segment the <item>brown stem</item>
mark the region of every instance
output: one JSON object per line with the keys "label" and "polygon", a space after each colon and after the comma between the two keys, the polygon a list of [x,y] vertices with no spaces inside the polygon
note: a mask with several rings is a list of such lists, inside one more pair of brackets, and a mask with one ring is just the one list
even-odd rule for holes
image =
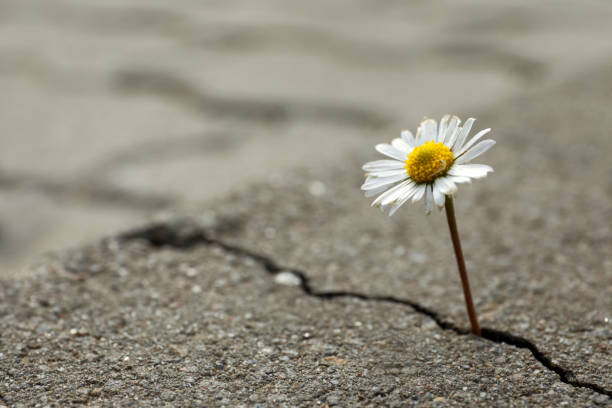
{"label": "brown stem", "polygon": [[476,312],[473,303],[469,282],[463,255],[455,218],[453,199],[451,196],[446,196],[445,206],[446,210],[446,214],[451,236],[462,284],[466,304],[471,326],[472,333],[481,337],[481,330],[477,318]]}

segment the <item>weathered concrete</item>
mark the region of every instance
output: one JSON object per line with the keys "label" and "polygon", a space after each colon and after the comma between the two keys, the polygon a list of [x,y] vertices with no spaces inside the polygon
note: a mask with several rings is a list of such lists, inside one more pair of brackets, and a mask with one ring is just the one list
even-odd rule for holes
{"label": "weathered concrete", "polygon": [[610,327],[612,265],[609,218],[608,139],[604,130],[612,125],[605,108],[612,92],[611,69],[602,69],[557,88],[493,109],[478,122],[479,127],[493,125],[498,145],[485,158],[497,169],[493,176],[460,190],[457,201],[460,228],[485,339],[467,336],[464,307],[444,220],[440,213],[425,217],[420,207],[407,207],[391,219],[371,208],[359,191],[359,165],[369,153],[308,173],[295,172],[211,203],[207,210],[194,217],[172,219],[131,231],[103,242],[50,257],[35,270],[36,276],[2,281],[0,314],[3,326],[0,361],[5,377],[0,393],[7,405],[42,403],[124,404],[227,406],[333,406],[606,406],[612,402]]}
{"label": "weathered concrete", "polygon": [[[612,400],[611,314],[612,307],[611,142],[612,69],[607,61],[609,15],[604,6],[579,8],[466,5],[461,7],[428,2],[407,11],[402,4],[336,8],[322,12],[309,3],[297,9],[267,1],[235,11],[236,2],[222,2],[199,11],[187,3],[105,4],[14,2],[0,4],[0,84],[10,92],[0,93],[0,250],[5,270],[0,281],[0,405],[187,406],[607,406]],[[359,191],[361,163],[376,156],[371,146],[414,124],[423,113],[437,115],[457,107],[478,118],[476,128],[491,127],[498,145],[482,159],[497,170],[488,178],[460,189],[457,198],[458,221],[485,340],[465,334],[467,321],[444,217],[437,213],[425,218],[422,206],[408,206],[390,219],[373,209]],[[31,253],[103,235],[109,238],[49,256],[23,272],[17,269]],[[563,19],[572,11],[572,32]],[[142,226],[122,235],[109,232]],[[163,221],[147,224],[156,214]]]}
{"label": "weathered concrete", "polygon": [[300,288],[278,284],[257,258],[231,253],[215,245],[198,246],[187,251],[151,248],[140,243],[119,243],[112,240],[45,263],[36,279],[7,282],[1,287],[3,332],[0,362],[5,377],[0,385],[1,401],[10,406],[46,404],[216,406],[311,406],[321,404],[345,406],[463,406],[511,405],[516,406],[582,406],[607,402],[602,396],[587,389],[571,387],[558,381],[557,375],[541,367],[527,351],[442,330],[428,318],[400,304],[352,299],[327,300],[305,295]]}

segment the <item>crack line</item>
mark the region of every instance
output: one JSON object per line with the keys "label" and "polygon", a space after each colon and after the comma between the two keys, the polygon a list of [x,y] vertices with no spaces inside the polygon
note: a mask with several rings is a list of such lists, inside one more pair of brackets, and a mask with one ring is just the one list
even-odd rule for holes
{"label": "crack line", "polygon": [[[317,291],[313,289],[305,272],[298,269],[282,267],[270,257],[237,245],[230,244],[209,235],[204,229],[195,227],[187,228],[183,224],[172,225],[160,223],[124,233],[118,236],[119,242],[127,242],[135,240],[142,240],[154,247],[168,247],[181,250],[188,250],[200,245],[215,245],[227,252],[238,256],[251,258],[266,270],[270,275],[276,275],[282,272],[289,272],[297,276],[300,281],[300,288],[306,295],[325,300],[330,300],[338,298],[347,298],[404,305],[410,307],[416,312],[431,318],[441,329],[452,331],[460,335],[471,335],[470,331],[442,318],[438,313],[413,301],[402,299],[392,296],[384,296],[370,295],[346,291]],[[577,379],[574,372],[555,363],[538,348],[535,343],[525,338],[505,331],[482,327],[482,338],[500,344],[504,343],[522,349],[526,349],[530,351],[535,359],[547,369],[557,374],[562,382],[575,387],[586,388],[598,393],[612,398],[612,390],[606,389],[601,385]]]}

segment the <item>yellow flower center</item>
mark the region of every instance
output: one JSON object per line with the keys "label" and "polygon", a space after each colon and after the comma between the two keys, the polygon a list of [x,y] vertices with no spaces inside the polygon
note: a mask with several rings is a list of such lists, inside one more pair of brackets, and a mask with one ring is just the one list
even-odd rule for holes
{"label": "yellow flower center", "polygon": [[432,141],[429,141],[413,150],[407,158],[405,168],[410,177],[417,183],[425,183],[430,182],[438,177],[443,176],[450,168],[454,161],[454,156],[451,150],[441,142],[437,143]]}

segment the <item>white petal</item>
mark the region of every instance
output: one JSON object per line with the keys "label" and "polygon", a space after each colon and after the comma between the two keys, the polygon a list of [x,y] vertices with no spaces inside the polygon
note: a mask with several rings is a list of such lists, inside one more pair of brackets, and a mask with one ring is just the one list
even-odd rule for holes
{"label": "white petal", "polygon": [[417,189],[413,187],[408,191],[404,192],[401,196],[397,201],[397,203],[393,206],[392,207],[389,212],[389,216],[391,216],[405,203],[409,200],[411,196],[415,193]]}
{"label": "white petal", "polygon": [[462,147],[470,131],[475,120],[474,118],[468,118],[464,124],[461,128],[461,131],[458,136],[454,144],[455,145],[447,145],[454,153],[459,151]]}
{"label": "white petal", "polygon": [[440,186],[440,190],[446,195],[450,195],[454,194],[457,190],[457,187],[454,182],[447,177],[441,177],[436,180],[436,184]]}
{"label": "white petal", "polygon": [[403,174],[394,176],[384,177],[380,177],[368,178],[365,182],[361,187],[362,190],[369,190],[391,184],[405,179],[409,176],[405,173]]}
{"label": "white petal", "polygon": [[433,194],[431,185],[426,185],[425,197],[424,202],[425,200],[425,204],[426,214],[430,214],[433,209],[434,205]]}
{"label": "white petal", "polygon": [[449,171],[448,175],[445,177],[451,180],[453,182],[458,184],[461,183],[471,183],[471,179],[472,180],[470,177],[460,176],[456,176],[450,175],[450,171]]}
{"label": "white petal", "polygon": [[391,217],[405,202],[400,203],[402,204],[397,204],[390,209],[389,213],[389,217]]}
{"label": "white petal", "polygon": [[411,180],[407,180],[380,196],[383,198],[379,202],[384,206],[388,205],[392,203],[411,191],[417,185]]}
{"label": "white petal", "polygon": [[466,152],[455,160],[455,164],[463,164],[468,162],[481,155],[487,151],[497,143],[493,139],[488,139],[479,143],[475,146]]}
{"label": "white petal", "polygon": [[439,179],[437,179],[433,186],[433,197],[435,204],[439,207],[445,206],[444,205],[445,199],[445,195],[441,190],[440,186]]}
{"label": "white petal", "polygon": [[446,135],[447,128],[448,126],[448,122],[450,118],[450,115],[446,114],[447,115],[444,115],[440,122],[440,124],[438,132],[437,142],[442,141],[443,141]]}
{"label": "white petal", "polygon": [[448,135],[444,142],[447,147],[452,150],[452,148],[462,128],[460,127],[456,127],[452,132],[450,135]]}
{"label": "white petal", "polygon": [[385,205],[382,202],[391,195],[392,196],[398,195],[398,190],[400,195],[402,190],[405,186],[406,186],[412,182],[412,180],[407,180],[394,186],[383,193],[372,202],[372,206],[379,204]]}
{"label": "white petal", "polygon": [[407,155],[394,147],[388,144],[379,144],[374,148],[380,153],[397,160],[404,161],[407,159]]}
{"label": "white petal", "polygon": [[367,163],[362,166],[362,169],[367,172],[372,171],[387,170],[404,168],[405,164],[405,161],[388,160],[379,160],[373,161]]}
{"label": "white petal", "polygon": [[416,190],[413,196],[412,197],[412,201],[413,203],[419,200],[424,196],[427,185],[425,184],[421,184],[416,187]]}
{"label": "white petal", "polygon": [[457,116],[452,116],[451,121],[450,119],[449,124],[446,133],[442,139],[441,138],[440,142],[446,143],[446,139],[447,141],[459,127],[458,125],[462,122],[461,121]]}
{"label": "white petal", "polygon": [[385,170],[375,171],[368,173],[369,178],[370,177],[378,177],[376,178],[388,177],[402,174],[406,174],[406,169],[393,169],[391,170]]}
{"label": "white petal", "polygon": [[412,133],[408,130],[403,130],[401,133],[401,138],[410,146],[414,148],[416,144],[416,141]]}
{"label": "white petal", "polygon": [[462,165],[455,165],[449,170],[448,174],[452,176],[459,176],[477,179],[485,177],[489,172],[493,172],[493,168],[487,165],[479,164],[464,164]]}
{"label": "white petal", "polygon": [[423,128],[421,123],[417,129],[417,130],[415,138],[415,146],[419,146],[423,144],[424,143],[423,138]]}
{"label": "white petal", "polygon": [[431,119],[426,119],[421,123],[422,129],[423,127],[422,133],[422,137],[423,143],[429,141],[435,141],[437,136],[437,124],[435,120]]}
{"label": "white petal", "polygon": [[456,149],[457,154],[456,152],[455,156],[460,156],[467,151],[481,138],[485,135],[490,132],[490,128],[481,131],[476,134],[470,141],[466,143],[463,147]]}
{"label": "white petal", "polygon": [[401,138],[394,138],[391,144],[394,147],[405,154],[408,155],[412,152],[413,148]]}
{"label": "white petal", "polygon": [[377,195],[385,191],[388,187],[388,185],[387,185],[377,188],[366,191],[365,192],[365,197],[372,197]]}

